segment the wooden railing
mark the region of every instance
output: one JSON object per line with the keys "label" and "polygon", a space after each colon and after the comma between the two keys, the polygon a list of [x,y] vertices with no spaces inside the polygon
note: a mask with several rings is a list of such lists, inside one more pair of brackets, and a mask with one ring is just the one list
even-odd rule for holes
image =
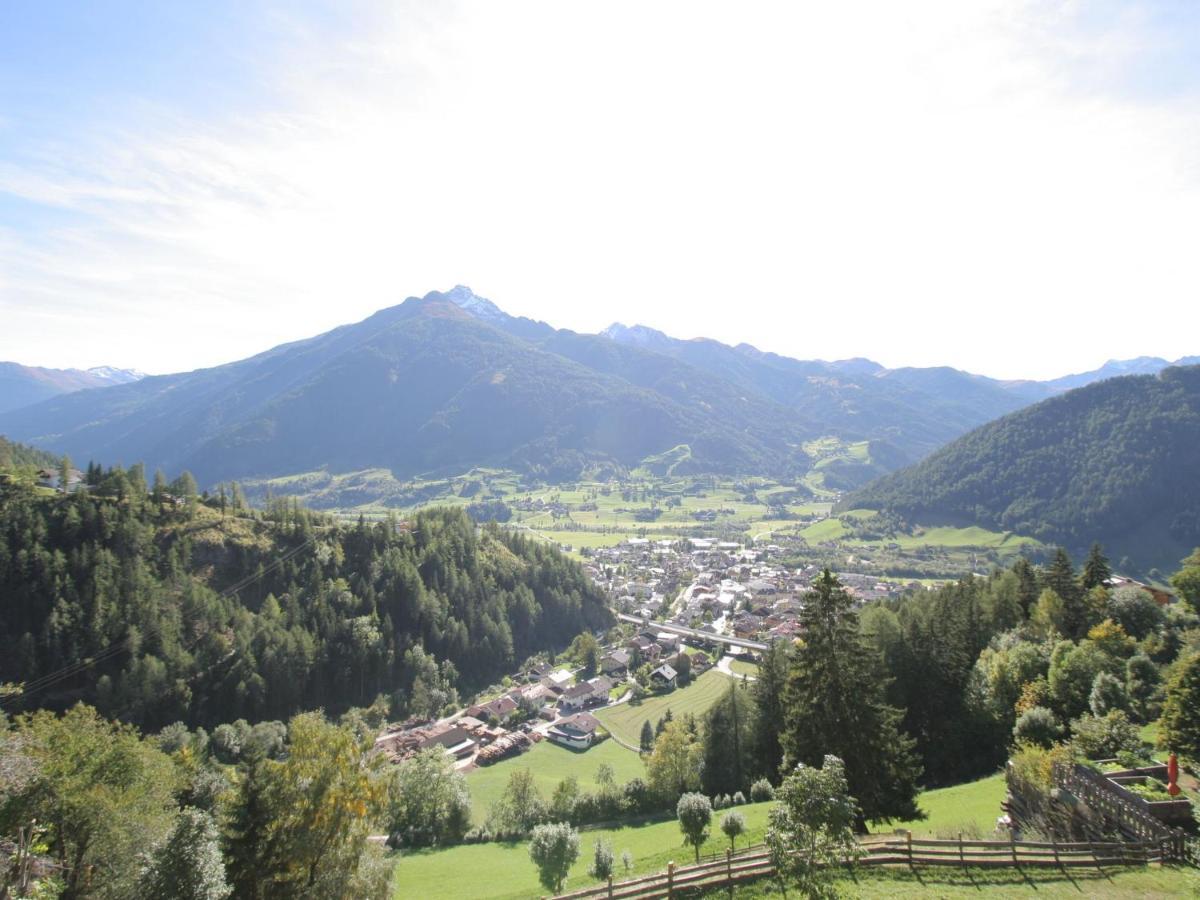
{"label": "wooden railing", "polygon": [[[1164,846],[1167,859],[1183,861],[1186,856],[1186,836],[1182,830],[1169,827],[1151,813],[1149,803],[1110,781],[1107,777],[1084,765],[1078,764],[1057,764],[1052,771],[1055,784],[1069,791],[1087,804],[1088,808],[1108,820],[1116,830],[1136,841],[1154,841]],[[1178,803],[1188,804],[1186,800]]]}
{"label": "wooden railing", "polygon": [[[1130,842],[1057,842],[964,840],[961,836],[956,840],[914,839],[910,831],[900,835],[881,837],[860,844],[858,858],[845,860],[846,864],[894,866],[951,866],[966,869],[995,867],[1022,868],[1056,868],[1065,872],[1070,868],[1101,868],[1105,866],[1140,865],[1177,858],[1168,855],[1161,840]],[[620,882],[610,879],[604,884],[558,896],[555,900],[586,900],[591,897],[612,900],[650,900],[674,897],[679,891],[729,886],[745,881],[774,876],[776,869],[770,853],[764,849],[752,848],[735,854],[727,850],[723,859],[680,867],[670,862],[666,871]]]}

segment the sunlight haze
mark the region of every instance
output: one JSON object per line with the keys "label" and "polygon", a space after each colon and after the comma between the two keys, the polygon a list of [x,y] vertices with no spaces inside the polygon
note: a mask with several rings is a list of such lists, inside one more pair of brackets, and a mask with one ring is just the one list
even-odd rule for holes
{"label": "sunlight haze", "polygon": [[162,373],[224,363],[359,319],[410,296],[466,284],[508,312],[591,333],[618,321],[808,358],[870,357],[886,365],[948,365],[1001,378],[1048,378],[1093,368],[1110,358],[1196,354],[1196,236],[1200,231],[1198,73],[1193,47],[1200,13],[1186,4],[978,3],[875,4],[533,3],[206,4],[170,12],[148,4],[6,4],[0,28],[0,359],[56,367],[115,365]]}

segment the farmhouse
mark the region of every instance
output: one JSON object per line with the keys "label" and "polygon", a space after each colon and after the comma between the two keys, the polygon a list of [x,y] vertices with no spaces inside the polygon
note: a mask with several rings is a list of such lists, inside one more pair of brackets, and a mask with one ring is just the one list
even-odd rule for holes
{"label": "farmhouse", "polygon": [[599,721],[589,713],[581,712],[556,724],[548,732],[548,737],[557,743],[576,749],[588,749],[595,740],[597,730],[600,726]]}
{"label": "farmhouse", "polygon": [[675,669],[668,664],[664,664],[652,671],[649,678],[654,682],[661,685],[668,685],[673,688],[676,684],[677,673]]}
{"label": "farmhouse", "polygon": [[630,659],[630,655],[628,651],[624,649],[618,648],[605,655],[600,662],[600,669],[605,675],[614,676],[619,676],[623,675],[627,672]]}
{"label": "farmhouse", "polygon": [[502,723],[508,715],[519,707],[512,695],[505,695],[490,702],[469,707],[466,715],[485,721],[493,719]]}

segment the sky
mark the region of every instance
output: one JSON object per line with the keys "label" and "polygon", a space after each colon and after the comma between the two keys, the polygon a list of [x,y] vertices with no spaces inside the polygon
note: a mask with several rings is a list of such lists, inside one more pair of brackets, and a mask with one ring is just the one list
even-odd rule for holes
{"label": "sky", "polygon": [[1094,368],[1109,358],[1200,354],[1200,3],[1068,2],[771,3],[645,2],[322,2],[42,0],[0,5],[0,359],[53,367],[126,366],[156,374],[221,364],[355,320],[409,297],[465,283],[509,312],[592,333],[615,321],[646,324],[682,338],[706,336],[802,358],[870,357],[886,365],[948,365],[1000,378],[1047,378]]}

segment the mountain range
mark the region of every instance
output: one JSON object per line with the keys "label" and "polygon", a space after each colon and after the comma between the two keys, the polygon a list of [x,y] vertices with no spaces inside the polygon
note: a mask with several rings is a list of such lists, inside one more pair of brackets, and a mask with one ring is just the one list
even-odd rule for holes
{"label": "mountain range", "polygon": [[1156,565],[1174,566],[1200,539],[1200,365],[1167,368],[1157,374],[1117,377],[1083,386],[998,419],[966,434],[914,466],[892,473],[843,498],[838,509],[869,508],[899,515],[911,524],[932,525],[969,523],[1028,535],[1082,552],[1094,540]]}
{"label": "mountain range", "polygon": [[803,361],[707,339],[680,340],[646,327],[615,324],[598,335],[581,334],[508,313],[461,286],[405,301],[358,322],[230,364],[179,374],[148,377],[98,390],[64,393],[18,409],[0,407],[0,434],[81,460],[140,461],[171,473],[189,468],[204,485],[235,478],[266,478],[320,469],[341,473],[380,466],[402,477],[488,465],[508,466],[553,480],[636,465],[673,450],[674,470],[798,475],[812,467],[805,443],[826,436],[867,444],[869,451],[828,470],[836,488],[854,488],[875,476],[915,462],[970,429],[1064,389],[1054,383],[995,380],[946,367],[887,369],[869,360]]}
{"label": "mountain range", "polygon": [[108,387],[132,382],[143,378],[143,374],[135,370],[103,366],[84,370],[43,368],[23,365],[13,362],[0,362],[0,413],[21,408],[61,394],[92,388]]}

